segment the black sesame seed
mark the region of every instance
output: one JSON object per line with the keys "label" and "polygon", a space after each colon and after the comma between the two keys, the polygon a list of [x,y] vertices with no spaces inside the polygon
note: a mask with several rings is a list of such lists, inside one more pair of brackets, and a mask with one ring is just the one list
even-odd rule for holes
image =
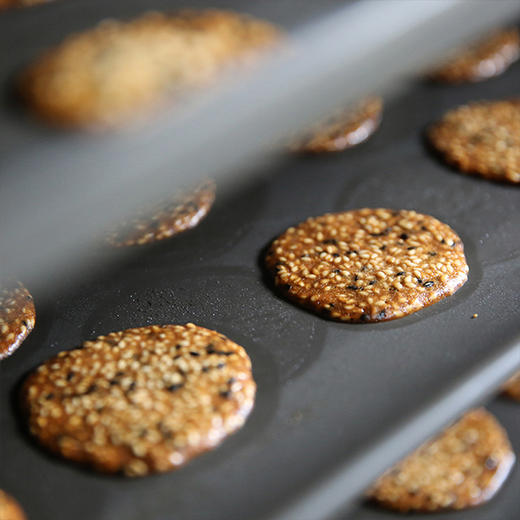
{"label": "black sesame seed", "polygon": [[122,371],[118,371],[115,375],[115,377],[122,377],[124,374],[124,372]]}
{"label": "black sesame seed", "polygon": [[422,227],[421,225],[421,229],[424,231],[428,231],[427,227],[423,225]]}
{"label": "black sesame seed", "polygon": [[89,394],[97,390],[97,385],[95,384],[93,384],[89,386],[86,391],[86,394]]}
{"label": "black sesame seed", "polygon": [[341,255],[338,253],[332,253],[332,256],[334,257],[338,257]]}
{"label": "black sesame seed", "polygon": [[496,468],[498,463],[497,462],[493,457],[487,457],[485,461],[485,467],[490,470],[492,470]]}
{"label": "black sesame seed", "polygon": [[430,251],[429,254],[431,256],[436,256],[437,254],[438,253],[434,251]]}
{"label": "black sesame seed", "polygon": [[346,287],[348,288],[347,289],[353,290],[357,290],[360,288],[354,285],[350,285]]}
{"label": "black sesame seed", "polygon": [[383,309],[376,315],[376,319],[381,320],[385,318],[386,318],[386,310]]}
{"label": "black sesame seed", "polygon": [[194,357],[199,357],[200,355],[200,353],[199,352],[191,351],[190,350],[189,354]]}
{"label": "black sesame seed", "polygon": [[26,320],[22,320],[22,324],[27,328],[28,328],[28,322],[27,324]]}
{"label": "black sesame seed", "polygon": [[360,316],[361,321],[367,321],[371,318],[370,317],[368,314],[364,313]]}
{"label": "black sesame seed", "polygon": [[128,390],[129,389],[131,391],[133,391],[135,389],[136,385],[135,381],[134,383],[133,381],[129,386]]}
{"label": "black sesame seed", "polygon": [[66,377],[66,380],[69,381],[74,377],[74,373],[73,372],[69,372]]}
{"label": "black sesame seed", "polygon": [[227,399],[231,396],[232,392],[229,390],[224,391],[220,392],[220,394],[223,398]]}
{"label": "black sesame seed", "polygon": [[225,363],[221,362],[223,363],[218,363],[216,366],[217,369],[223,369],[226,365],[226,363]]}
{"label": "black sesame seed", "polygon": [[179,350],[183,347],[179,344],[178,344],[175,346],[176,350]]}
{"label": "black sesame seed", "polygon": [[334,272],[332,273],[337,274],[341,274],[341,270],[340,269],[336,269],[332,271]]}
{"label": "black sesame seed", "polygon": [[359,276],[357,275],[354,276],[354,281],[358,281],[359,280]]}
{"label": "black sesame seed", "polygon": [[227,383],[230,385],[232,385],[236,380],[236,378],[232,377],[228,379]]}
{"label": "black sesame seed", "polygon": [[174,392],[183,386],[183,383],[179,383],[181,384],[175,384],[169,385],[166,389],[171,392]]}
{"label": "black sesame seed", "polygon": [[373,280],[369,282],[368,285],[371,286],[375,284],[376,282],[376,280]]}
{"label": "black sesame seed", "polygon": [[419,278],[417,278],[417,282],[420,284],[424,283],[423,282],[423,280]]}
{"label": "black sesame seed", "polygon": [[54,393],[50,393],[46,395],[45,398],[46,400],[50,400],[54,398]]}
{"label": "black sesame seed", "polygon": [[443,244],[447,243],[446,242],[444,238],[441,240],[442,245]]}
{"label": "black sesame seed", "polygon": [[401,271],[399,272],[394,275],[395,277],[404,275],[406,273],[403,271]]}
{"label": "black sesame seed", "polygon": [[206,346],[206,350],[208,354],[211,354],[215,352],[215,348],[213,344],[211,343]]}
{"label": "black sesame seed", "polygon": [[203,366],[202,368],[202,372],[207,373],[210,369],[210,367],[208,366]]}
{"label": "black sesame seed", "polygon": [[335,239],[331,238],[322,241],[323,244],[328,244],[337,245],[337,240]]}
{"label": "black sesame seed", "polygon": [[434,285],[434,281],[427,281],[423,283],[423,286],[426,287],[432,287]]}
{"label": "black sesame seed", "polygon": [[407,247],[407,250],[412,250],[416,249],[416,246],[411,246]]}
{"label": "black sesame seed", "polygon": [[405,240],[409,239],[408,238],[408,234],[404,233],[403,232],[400,236],[400,239]]}
{"label": "black sesame seed", "polygon": [[110,386],[118,385],[120,383],[115,379],[111,380],[110,379],[110,383],[109,381]]}
{"label": "black sesame seed", "polygon": [[380,245],[380,250],[384,251],[385,250],[387,246],[386,245],[382,245],[381,247]]}

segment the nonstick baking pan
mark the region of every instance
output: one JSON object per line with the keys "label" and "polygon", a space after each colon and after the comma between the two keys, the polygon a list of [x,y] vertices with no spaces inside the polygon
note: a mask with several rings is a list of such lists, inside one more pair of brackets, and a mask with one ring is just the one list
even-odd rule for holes
{"label": "nonstick baking pan", "polygon": [[[322,155],[288,155],[233,192],[221,194],[207,218],[196,228],[170,240],[135,250],[117,265],[78,277],[64,269],[59,290],[50,288],[35,294],[37,321],[35,330],[12,357],[2,362],[0,382],[0,486],[18,499],[31,519],[251,520],[273,518],[321,520],[328,517],[371,519],[399,517],[363,503],[351,503],[370,479],[466,408],[487,398],[520,361],[520,194],[516,186],[493,183],[457,173],[434,157],[424,144],[424,128],[446,110],[469,100],[511,98],[520,79],[518,63],[502,76],[483,83],[453,87],[415,81],[400,96],[387,102],[380,129],[369,141],[345,153]],[[18,389],[26,374],[51,355],[109,331],[158,323],[184,323],[189,321],[220,331],[245,347],[251,357],[258,390],[256,406],[244,428],[211,453],[207,453],[176,472],[139,479],[102,476],[46,454],[28,435],[18,411]],[[263,269],[263,252],[272,239],[290,226],[312,215],[369,206],[412,209],[435,216],[453,227],[463,239],[470,269],[469,280],[455,295],[406,318],[387,323],[354,325],[329,321],[292,305],[275,294]],[[142,1],[88,11],[88,2],[67,4],[60,4],[55,36],[27,36],[34,44],[15,50],[1,80],[5,81],[40,48],[107,15],[132,15],[146,9]],[[6,87],[2,112],[4,136],[22,153],[25,140],[43,140],[52,133],[17,107]],[[478,509],[441,516],[464,519],[517,518],[520,505],[516,491],[520,477],[517,467],[502,491],[488,504]],[[508,429],[514,445],[520,449],[520,419],[516,404],[501,399],[490,406]],[[291,17],[281,8],[279,23],[303,22],[335,3],[308,3]],[[50,21],[43,7],[8,15],[12,24],[29,15],[36,29],[40,20]],[[106,253],[97,250],[91,254],[96,264]],[[154,8],[176,7],[170,3],[158,2]],[[87,9],[80,20],[78,4]]]}

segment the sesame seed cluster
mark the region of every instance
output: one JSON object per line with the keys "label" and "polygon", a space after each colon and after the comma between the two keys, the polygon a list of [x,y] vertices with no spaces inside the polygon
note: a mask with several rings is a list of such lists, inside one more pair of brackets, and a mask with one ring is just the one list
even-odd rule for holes
{"label": "sesame seed cluster", "polygon": [[503,392],[508,396],[520,402],[520,372],[515,373],[505,384],[503,388]]}
{"label": "sesame seed cluster", "polygon": [[266,256],[266,265],[274,275],[276,286],[293,301],[333,319],[358,322],[381,321],[395,319],[416,311],[454,293],[467,279],[468,270],[461,240],[451,228],[432,217],[414,211],[365,208],[341,213],[329,214],[309,219],[295,227],[290,228],[273,242]]}
{"label": "sesame seed cluster", "polygon": [[104,21],[94,28],[68,37],[63,43],[48,51],[25,70],[20,79],[20,89],[31,108],[48,121],[63,125],[82,126],[112,126],[125,121],[140,112],[156,105],[165,97],[174,98],[211,83],[226,67],[249,65],[262,49],[272,46],[280,37],[280,32],[271,24],[232,12],[213,10],[191,11],[185,10],[172,15],[151,12],[130,21]]}
{"label": "sesame seed cluster", "polygon": [[439,122],[435,123],[428,131],[429,140],[434,147],[444,158],[448,162],[464,172],[475,174],[494,180],[520,184],[520,100],[507,100],[494,102],[477,102],[459,107],[446,113]]}
{"label": "sesame seed cluster", "polygon": [[477,409],[464,415],[461,419],[432,440],[424,444],[401,462],[382,475],[368,492],[370,498],[389,508],[404,512],[412,510],[419,511],[431,511],[445,509],[461,509],[480,504],[492,498],[507,476],[514,462],[515,457],[506,433],[494,417],[484,409]]}
{"label": "sesame seed cluster", "polygon": [[216,446],[228,435],[242,426],[253,405],[256,387],[252,377],[250,360],[243,348],[217,332],[189,324],[142,327],[112,333],[84,343],[81,348],[62,352],[42,365],[26,380],[22,389],[22,403],[28,418],[30,430],[46,448],[67,458],[91,466],[100,471],[111,473],[121,472],[128,476],[143,476],[151,473],[168,471],[179,467],[198,454]]}
{"label": "sesame seed cluster", "polygon": [[130,221],[121,226],[108,235],[107,240],[116,247],[142,245],[165,239],[194,227],[207,215],[215,199],[216,186],[213,180],[207,180],[190,191],[176,194],[176,196],[157,206],[153,212],[144,214],[143,211]]}
{"label": "sesame seed cluster", "polygon": [[479,42],[459,51],[438,68],[430,73],[431,79],[441,82],[449,83],[478,82],[500,74],[520,57],[520,32],[515,28],[495,32]]}
{"label": "sesame seed cluster", "polygon": [[317,153],[341,151],[356,145],[367,139],[379,127],[383,105],[383,101],[381,97],[372,96],[364,99],[354,106],[340,112],[328,119],[319,123],[308,130],[306,135],[301,137],[298,142],[292,146],[293,150]]}
{"label": "sesame seed cluster", "polygon": [[14,498],[9,495],[4,491],[0,489],[0,520],[26,520],[26,516],[21,508]]}
{"label": "sesame seed cluster", "polygon": [[29,292],[20,282],[5,284],[0,290],[0,360],[10,355],[15,351],[34,328],[35,320],[35,309],[33,299]]}

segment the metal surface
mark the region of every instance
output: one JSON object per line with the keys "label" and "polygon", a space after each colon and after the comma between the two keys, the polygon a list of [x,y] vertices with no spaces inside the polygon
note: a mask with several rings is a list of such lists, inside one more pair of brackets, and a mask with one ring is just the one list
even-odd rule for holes
{"label": "metal surface", "polygon": [[[448,87],[418,83],[386,107],[380,130],[362,146],[338,155],[289,156],[260,178],[217,199],[217,205],[197,228],[164,243],[141,249],[116,268],[85,276],[80,282],[66,269],[60,275],[67,290],[36,292],[37,327],[12,358],[0,364],[0,485],[19,499],[32,520],[98,519],[199,520],[282,518],[317,520],[332,515],[382,469],[488,392],[520,362],[519,326],[520,318],[520,209],[518,188],[459,175],[430,155],[421,139],[424,127],[447,109],[473,99],[511,97],[520,79],[518,63],[503,76],[477,85]],[[246,426],[214,452],[203,455],[178,472],[136,480],[100,476],[47,455],[26,434],[17,409],[17,390],[25,374],[51,355],[108,331],[156,323],[183,323],[189,321],[218,330],[244,346],[251,355],[258,388],[257,404]],[[468,283],[453,296],[405,319],[373,325],[351,325],[326,321],[283,300],[272,291],[261,266],[263,248],[285,228],[312,215],[364,206],[411,208],[433,215],[455,228],[465,243],[470,272]],[[517,467],[503,491],[485,508],[455,514],[460,520],[516,519],[519,472]],[[491,407],[509,428],[517,449],[520,430],[516,405],[503,401]],[[47,132],[13,112],[11,122],[28,138],[41,139]],[[398,517],[363,505],[341,517],[369,519]],[[97,263],[110,253],[101,250],[91,252],[88,260]]]}

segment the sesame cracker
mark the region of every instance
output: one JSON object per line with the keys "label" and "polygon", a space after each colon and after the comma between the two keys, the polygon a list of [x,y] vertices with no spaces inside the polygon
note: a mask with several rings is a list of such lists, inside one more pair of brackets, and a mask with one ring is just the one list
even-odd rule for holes
{"label": "sesame cracker", "polygon": [[482,408],[467,413],[458,421],[436,437],[423,445],[380,477],[367,494],[370,498],[386,508],[403,512],[412,511],[434,511],[446,509],[462,509],[481,504],[494,496],[507,477],[514,462],[515,457],[505,430],[491,414]]}
{"label": "sesame cracker", "polygon": [[22,73],[19,83],[22,95],[36,114],[53,123],[66,126],[98,127],[116,126],[163,104],[166,100],[175,101],[188,94],[215,81],[219,74],[231,67],[250,65],[260,53],[273,45],[280,38],[281,32],[269,23],[236,13],[216,10],[187,10],[171,14],[150,12],[130,21],[105,20],[92,29],[69,36],[59,45],[43,54]]}
{"label": "sesame cracker", "polygon": [[214,202],[216,189],[214,181],[208,180],[189,191],[180,192],[158,206],[151,212],[140,214],[108,235],[107,240],[116,247],[142,245],[166,239],[194,227],[206,216]]}
{"label": "sesame cracker", "polygon": [[448,112],[442,117],[440,121],[431,126],[428,132],[430,142],[446,161],[463,172],[479,175],[487,179],[512,183],[520,184],[520,100],[492,101],[477,102],[462,106]]}
{"label": "sesame cracker", "polygon": [[21,344],[33,329],[35,324],[35,309],[33,299],[27,289],[19,282],[17,283],[6,283],[0,290],[0,360],[5,358],[13,353]]}
{"label": "sesame cracker", "polygon": [[365,208],[342,213],[328,214],[312,218],[286,231],[271,244],[266,257],[266,266],[273,275],[276,287],[291,300],[324,316],[336,320],[358,322],[371,322],[395,319],[417,311],[453,293],[466,282],[468,270],[461,240],[451,228],[434,218],[414,211]]}
{"label": "sesame cracker", "polygon": [[383,105],[383,100],[379,97],[370,97],[363,100],[356,105],[340,112],[327,120],[321,122],[308,130],[305,135],[300,138],[298,142],[292,145],[292,150],[317,153],[341,151],[361,143],[370,137],[380,124]]}
{"label": "sesame cracker", "polygon": [[435,81],[455,84],[467,82],[478,82],[499,75],[509,68],[520,56],[520,34],[517,28],[498,30],[484,39],[458,51],[440,66],[429,74],[430,78]]}
{"label": "sesame cracker", "polygon": [[0,520],[26,520],[26,516],[20,506],[14,498],[9,495],[4,491],[0,489]]}
{"label": "sesame cracker", "polygon": [[31,432],[43,446],[68,459],[88,465],[102,472],[139,476],[176,469],[201,453],[215,447],[227,436],[241,427],[253,406],[256,387],[252,377],[250,360],[243,348],[217,332],[193,325],[157,325],[114,332],[84,343],[81,348],[62,352],[42,365],[26,379],[22,389],[22,401]]}

